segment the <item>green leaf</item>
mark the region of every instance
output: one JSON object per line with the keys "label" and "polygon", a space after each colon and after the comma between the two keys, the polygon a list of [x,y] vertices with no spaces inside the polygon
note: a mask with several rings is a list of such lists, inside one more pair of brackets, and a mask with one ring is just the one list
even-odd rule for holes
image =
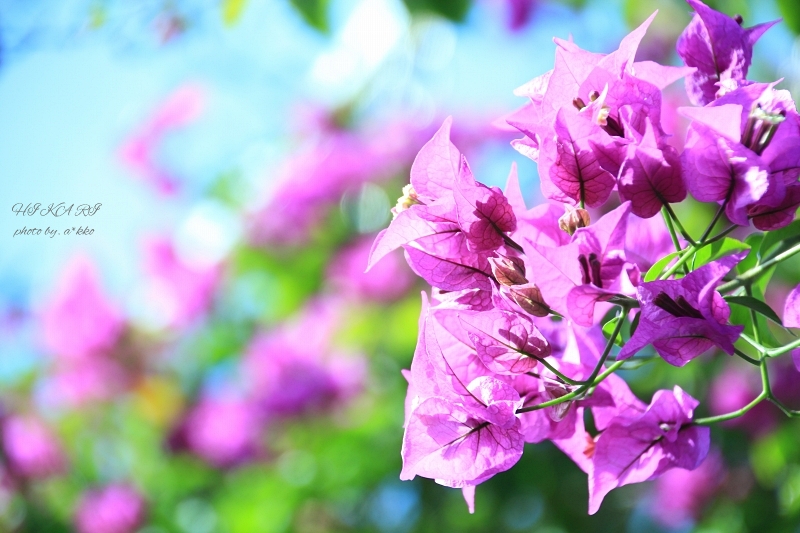
{"label": "green leaf", "polygon": [[240,19],[245,7],[247,0],[223,0],[222,5],[222,18],[225,25],[229,27],[234,26]]}
{"label": "green leaf", "polygon": [[647,282],[653,281],[657,279],[671,262],[678,256],[678,252],[674,252],[657,261],[645,274],[644,281]]}
{"label": "green leaf", "polygon": [[[619,317],[615,317],[610,320],[604,324],[602,329],[604,336],[608,339],[610,339],[616,327]],[[615,342],[618,346],[622,346],[623,339],[621,335],[617,335]]]}
{"label": "green leaf", "polygon": [[800,34],[800,4],[795,0],[777,0],[778,7],[784,22],[789,29],[796,34]]}
{"label": "green leaf", "polygon": [[777,324],[782,325],[781,320],[775,311],[764,302],[755,298],[745,295],[736,296],[732,295],[724,296],[724,298],[727,302],[746,307],[768,318]]}
{"label": "green leaf", "polygon": [[800,219],[799,219],[786,226],[786,227],[764,233],[764,237],[759,250],[759,254],[761,258],[765,257],[771,249],[782,241],[789,239],[794,239],[800,237]]}
{"label": "green leaf", "polygon": [[305,21],[320,32],[327,33],[329,29],[328,22],[328,0],[290,0],[290,2],[299,12]]}
{"label": "green leaf", "polygon": [[740,251],[750,249],[749,245],[741,241],[726,236],[725,238],[701,249],[696,252],[693,261],[693,268],[695,269],[722,257]]}
{"label": "green leaf", "polygon": [[746,257],[735,266],[736,273],[740,274],[756,266],[758,262],[760,251],[764,236],[764,233],[755,233],[747,236],[745,243],[750,246],[750,251]]}
{"label": "green leaf", "polygon": [[471,0],[403,0],[411,13],[432,12],[440,15],[455,22],[463,22],[467,15],[471,6]]}

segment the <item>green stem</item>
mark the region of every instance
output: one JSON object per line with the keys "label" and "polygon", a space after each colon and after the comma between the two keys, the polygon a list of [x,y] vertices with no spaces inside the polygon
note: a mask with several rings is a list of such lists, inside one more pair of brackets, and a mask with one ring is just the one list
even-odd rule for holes
{"label": "green stem", "polygon": [[733,224],[712,238],[687,247],[687,248],[683,250],[679,260],[663,274],[661,275],[659,279],[666,279],[673,274],[680,267],[697,251],[723,238],[739,226]]}
{"label": "green stem", "polygon": [[794,341],[784,346],[772,349],[767,349],[764,353],[766,357],[777,357],[789,352],[797,348],[800,348],[800,337]]}
{"label": "green stem", "polygon": [[760,363],[760,361],[749,356],[737,349],[734,349],[734,353],[741,358],[746,361],[753,365],[758,366]]}
{"label": "green stem", "polygon": [[676,215],[669,204],[665,202],[664,207],[674,222],[678,229],[678,230],[687,242],[691,245],[695,244],[694,240],[683,227]]}
{"label": "green stem", "polygon": [[701,418],[694,420],[694,424],[699,425],[711,425],[711,424],[725,421],[742,416],[748,411],[757,405],[762,401],[768,397],[766,392],[762,391],[754,400],[739,410],[724,414],[705,418]]}
{"label": "green stem", "polygon": [[597,385],[611,373],[622,365],[625,361],[618,361],[613,364],[600,375],[600,370],[604,365],[621,330],[624,322],[623,318],[628,313],[628,308],[622,305],[617,315],[617,322],[614,330],[609,339],[598,363],[591,374],[584,383],[576,389],[560,397],[531,406],[521,408],[516,411],[518,414],[542,409],[551,406],[560,404],[569,401],[578,397],[592,387]]}
{"label": "green stem", "polygon": [[718,209],[715,214],[705,231],[700,238],[700,242],[704,242],[713,229],[716,224],[724,211],[727,204],[727,198],[723,203],[719,205]]}
{"label": "green stem", "polygon": [[562,373],[552,365],[544,359],[537,359],[540,363],[557,376],[562,380],[567,383],[571,385],[578,386],[584,385],[588,382],[584,381],[577,381],[570,378]]}
{"label": "green stem", "polygon": [[720,292],[730,291],[738,288],[742,286],[748,286],[758,278],[771,267],[791,257],[800,252],[800,242],[798,244],[769,260],[750,269],[732,280],[721,285],[716,289]]}
{"label": "green stem", "polygon": [[663,205],[661,212],[663,217],[666,225],[671,237],[674,246],[677,252],[681,252],[683,250],[679,242],[672,220],[669,215],[666,209],[666,204]]}
{"label": "green stem", "polygon": [[768,349],[744,333],[740,333],[740,337],[757,350],[761,353],[765,352]]}
{"label": "green stem", "polygon": [[709,245],[717,241],[722,239],[739,227],[737,224],[732,224],[724,230],[710,239],[702,243],[703,247]]}

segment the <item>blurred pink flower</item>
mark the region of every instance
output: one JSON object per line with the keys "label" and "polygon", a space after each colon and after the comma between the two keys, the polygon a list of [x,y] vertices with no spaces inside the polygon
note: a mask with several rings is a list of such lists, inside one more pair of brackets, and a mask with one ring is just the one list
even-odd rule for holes
{"label": "blurred pink flower", "polygon": [[670,528],[676,528],[684,526],[699,519],[704,508],[711,500],[724,481],[726,476],[725,467],[719,452],[713,451],[701,465],[693,470],[689,470],[677,468],[667,472],[655,482],[654,498],[650,510],[653,516],[663,525]]}
{"label": "blurred pink flower", "polygon": [[31,417],[13,415],[2,420],[2,448],[4,457],[10,472],[15,477],[40,479],[52,476],[64,472],[66,465],[66,459],[58,439],[42,421]]}
{"label": "blurred pink flower", "polygon": [[156,160],[155,152],[163,138],[168,132],[196,120],[206,107],[206,91],[200,84],[190,84],[181,85],[172,93],[155,109],[153,113],[121,146],[119,152],[120,159],[146,183],[155,187],[160,194],[169,195],[178,191],[178,180]]}
{"label": "blurred pink flower", "polygon": [[394,300],[407,292],[414,281],[412,274],[403,258],[398,254],[391,254],[375,265],[368,272],[364,273],[374,238],[369,236],[361,238],[339,252],[329,265],[327,275],[330,285],[341,295],[358,299],[381,302]]}
{"label": "blurred pink flower", "polygon": [[78,533],[135,533],[145,520],[145,503],[141,495],[134,489],[126,485],[117,484],[107,486],[101,489],[88,491],[84,495],[77,509],[74,519],[75,527]]}
{"label": "blurred pink flower", "polygon": [[[756,398],[761,390],[761,382],[758,373],[738,366],[728,366],[715,377],[709,389],[709,408],[712,415],[720,415],[735,411],[743,407]],[[775,411],[767,402],[762,402],[742,416],[722,423],[723,427],[740,427],[756,437],[770,432],[776,426]]]}
{"label": "blurred pink flower", "polygon": [[51,408],[60,408],[67,407],[76,408],[91,402],[107,400],[122,392],[127,386],[129,379],[123,367],[115,361],[99,357],[94,357],[73,364],[57,366],[50,376],[46,377],[41,385],[40,397],[44,406]]}
{"label": "blurred pink flower", "polygon": [[417,129],[401,122],[387,125],[377,135],[326,127],[300,147],[275,173],[276,188],[268,200],[253,216],[251,223],[251,236],[257,244],[297,245],[305,241],[312,230],[323,221],[331,206],[336,204],[347,190],[367,182],[384,181],[400,173],[411,161],[423,139]]}
{"label": "blurred pink flower", "polygon": [[55,291],[41,312],[42,338],[45,350],[63,360],[78,361],[105,353],[111,349],[118,340],[122,331],[123,321],[116,307],[110,302],[102,291],[97,270],[87,257],[77,256],[67,264]]}
{"label": "blurred pink flower", "polygon": [[144,248],[145,269],[149,276],[150,287],[153,298],[151,305],[157,307],[163,315],[164,323],[170,327],[179,328],[186,326],[206,312],[210,306],[221,272],[219,267],[201,267],[187,264],[178,257],[172,243],[166,238],[152,238],[146,241]]}
{"label": "blurred pink flower", "polygon": [[232,397],[216,398],[204,397],[195,405],[170,438],[170,446],[176,450],[187,449],[219,469],[238,465],[255,457],[260,453],[259,436],[263,427],[262,420],[253,406],[240,398]]}
{"label": "blurred pink flower", "polygon": [[267,416],[291,416],[322,411],[351,397],[361,389],[367,366],[363,358],[350,356],[337,352],[332,345],[332,337],[338,325],[335,305],[331,301],[311,303],[293,322],[285,324],[271,332],[257,335],[249,346],[243,362],[244,372],[254,398]]}

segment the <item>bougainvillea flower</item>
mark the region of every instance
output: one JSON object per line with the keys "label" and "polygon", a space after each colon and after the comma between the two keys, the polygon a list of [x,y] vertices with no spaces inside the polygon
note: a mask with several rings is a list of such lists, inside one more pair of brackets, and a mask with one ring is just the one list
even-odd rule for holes
{"label": "bougainvillea flower", "polygon": [[[783,321],[784,326],[787,327],[800,328],[800,285],[799,285],[793,289],[787,297],[784,308]],[[791,355],[796,368],[800,373],[800,348],[791,351]]]}
{"label": "bougainvillea flower", "polygon": [[[642,219],[632,214],[629,218],[625,240],[625,247],[626,259],[637,267],[633,272],[629,272],[629,276],[634,285],[638,285],[644,275],[658,260],[675,251],[674,245],[670,234],[662,220],[656,217],[652,217],[648,219]],[[638,273],[634,272],[638,268]]]}
{"label": "bougainvillea flower", "polygon": [[85,493],[78,505],[74,519],[75,528],[78,533],[133,533],[141,527],[145,519],[146,510],[145,501],[137,491],[127,485],[115,484]]}
{"label": "bougainvillea flower", "polygon": [[476,181],[465,159],[462,158],[461,166],[454,184],[454,196],[459,226],[466,236],[468,247],[475,252],[493,251],[504,244],[504,235],[516,229],[516,218],[508,200],[500,189],[496,187],[488,187]]}
{"label": "bougainvillea flower", "polygon": [[621,201],[631,200],[631,213],[643,218],[649,218],[657,215],[665,203],[678,203],[686,198],[686,190],[681,173],[680,159],[676,150],[668,145],[658,143],[651,121],[646,118],[646,130],[641,142],[628,147],[628,154],[619,171],[618,189]]}
{"label": "bougainvillea flower", "polygon": [[497,309],[490,311],[471,313],[460,313],[459,318],[473,344],[479,358],[489,370],[499,374],[520,374],[530,371],[536,367],[538,359],[546,357],[550,354],[549,344],[529,318],[523,314]]}
{"label": "bougainvillea flower", "polygon": [[685,529],[700,518],[703,510],[710,502],[728,476],[719,451],[713,450],[702,464],[693,470],[677,468],[668,471],[656,480],[650,512],[660,523],[669,528],[676,529]]}
{"label": "bougainvillea flower", "polygon": [[758,229],[770,230],[786,225],[793,219],[800,196],[796,190],[800,167],[800,119],[788,91],[774,89],[774,84],[751,83],[738,88],[721,97],[705,108],[681,108],[680,113],[693,120],[689,129],[683,159],[686,184],[693,196],[702,201],[718,201],[727,200],[726,213],[731,221],[746,226],[751,218]]}
{"label": "bougainvillea flower", "polygon": [[367,263],[374,238],[367,236],[357,240],[339,251],[329,265],[326,273],[328,282],[337,293],[348,298],[367,301],[386,302],[396,299],[406,294],[413,281],[411,272],[400,255],[390,255],[371,267],[369,272],[364,273],[364,265]]}
{"label": "bougainvillea flower", "polygon": [[65,469],[66,461],[62,447],[50,429],[41,421],[31,417],[15,416],[9,416],[2,421],[2,434],[1,438],[3,455],[7,466],[12,475],[23,478],[40,479],[63,473]]}
{"label": "bougainvillea flower", "polygon": [[[624,154],[605,153],[613,147],[620,148],[630,141],[622,120],[640,134],[644,134],[644,118],[649,117],[656,131],[661,134],[660,117],[661,89],[694,70],[690,68],[663,66],[649,61],[634,62],[634,56],[647,29],[656,13],[623,39],[618,50],[607,55],[592,53],[581,49],[570,41],[555,39],[557,47],[554,69],[532,80],[516,90],[515,95],[529,97],[530,103],[507,117],[507,122],[528,136],[511,143],[519,152],[536,161],[542,161],[545,147],[550,151],[549,160],[560,162],[553,149],[564,142],[553,144],[554,137],[567,140],[574,145],[576,140],[586,140],[578,151],[573,145],[569,152],[583,157],[575,157],[578,169],[585,167],[606,178],[590,165],[591,160],[585,152],[590,148],[602,162],[602,169],[614,175]],[[589,115],[587,122],[593,126],[589,140],[588,131],[580,132],[574,124],[568,128],[566,116],[560,117],[562,133],[555,132],[559,113],[576,116],[575,107],[583,115]],[[545,195],[554,199],[566,192],[555,187],[546,188]],[[552,165],[548,163],[539,174],[549,181]],[[603,193],[607,187],[599,187],[599,182],[594,188]],[[573,132],[570,136],[564,134],[565,127]]]}
{"label": "bougainvillea flower", "polygon": [[550,247],[560,246],[568,243],[570,239],[569,235],[559,227],[559,218],[564,215],[564,207],[554,203],[544,203],[527,210],[521,191],[516,167],[514,163],[509,175],[504,193],[517,219],[517,228],[509,234],[516,243],[526,240]]}
{"label": "bougainvillea flower", "polygon": [[220,398],[204,397],[194,406],[170,438],[170,443],[173,449],[178,450],[187,449],[217,468],[225,468],[238,465],[257,456],[260,451],[259,447],[260,431],[263,426],[263,421],[256,407],[241,399],[234,397],[224,397]]}
{"label": "bougainvillea flower", "polygon": [[[492,377],[467,339],[460,339],[450,331],[457,330],[459,335],[465,332],[461,328],[459,314],[450,310],[434,313],[423,294],[423,304],[418,341],[410,371],[405,374],[409,382],[406,403],[406,419],[402,455],[404,464],[400,479],[412,479],[417,475],[433,478],[439,483],[452,487],[465,488],[479,484],[500,471],[505,471],[518,461],[524,444],[516,411],[523,402],[512,386],[498,378]],[[469,506],[474,494],[469,489],[464,493]]]}
{"label": "bougainvillea flower", "polygon": [[287,417],[322,411],[346,401],[361,390],[365,370],[365,363],[362,357],[339,350],[333,345],[333,336],[340,322],[337,315],[341,316],[340,301],[320,300],[310,303],[300,314],[273,331],[257,334],[251,341],[244,356],[243,365],[250,397],[262,408],[264,417]]}
{"label": "bougainvillea flower", "polygon": [[148,276],[148,288],[152,298],[151,303],[159,309],[164,324],[176,328],[187,326],[200,317],[208,310],[221,273],[220,268],[216,266],[209,267],[189,264],[179,257],[173,244],[169,239],[155,237],[147,240],[144,244],[144,266]]}
{"label": "bougainvillea flower", "polygon": [[55,292],[46,303],[41,314],[43,341],[45,349],[58,357],[74,361],[105,353],[113,347],[122,333],[123,323],[120,313],[103,292],[97,271],[93,264],[85,257],[76,257],[67,264]]}
{"label": "bougainvillea flower", "polygon": [[576,204],[582,202],[589,207],[596,207],[605,203],[615,185],[615,176],[603,167],[595,152],[602,149],[614,150],[614,144],[607,134],[585,114],[574,113],[572,109],[562,109],[557,114],[554,126],[555,135],[543,138],[539,160],[539,170],[543,194],[548,198],[559,202]]}
{"label": "bougainvillea flower", "polygon": [[710,446],[710,428],[692,425],[694,409],[700,403],[676,385],[672,391],[658,390],[644,413],[637,417],[621,416],[612,419],[596,439],[589,476],[589,514],[596,513],[607,493],[615,488],[656,478],[671,468],[695,469],[705,458]]}
{"label": "bougainvillea flower", "polygon": [[497,473],[508,469],[518,461],[522,454],[524,440],[519,430],[520,424],[514,413],[521,403],[518,393],[510,386],[489,376],[475,379],[468,387],[475,401],[468,406],[440,397],[428,398],[416,407],[409,418],[403,441],[403,469],[399,478],[406,480],[411,479],[418,475],[435,479],[440,483],[453,487],[479,484]]}
{"label": "bougainvillea flower", "polygon": [[432,138],[420,151],[411,169],[411,184],[404,189],[404,194],[393,211],[395,217],[389,227],[377,236],[371,253],[368,269],[384,256],[400,246],[404,247],[409,264],[414,271],[433,286],[446,291],[458,291],[477,288],[490,291],[488,256],[504,244],[505,234],[516,229],[515,215],[508,201],[498,188],[489,188],[475,181],[464,158],[450,140],[450,131],[452,120],[448,118]]}
{"label": "bougainvillea flower", "polygon": [[784,304],[783,323],[784,327],[800,328],[800,285],[798,285],[789,293]]}
{"label": "bougainvillea flower", "polygon": [[125,164],[139,175],[145,182],[154,187],[160,194],[169,195],[177,192],[180,180],[156,160],[155,152],[163,138],[169,131],[182,127],[198,118],[206,106],[206,91],[202,86],[195,84],[188,84],[178,88],[164,100],[130,138],[126,140],[120,150],[120,157]]}
{"label": "bougainvillea flower", "polygon": [[93,357],[77,362],[57,366],[52,374],[45,378],[40,385],[39,393],[44,405],[50,408],[59,409],[66,407],[79,407],[91,402],[108,400],[126,390],[130,383],[130,377],[124,368],[116,361],[103,357]]}
{"label": "bougainvillea flower", "polygon": [[744,326],[727,325],[731,310],[716,290],[720,281],[745,255],[741,253],[724,257],[691,272],[682,279],[657,281],[641,284],[638,288],[638,297],[641,307],[639,324],[634,334],[621,350],[618,359],[627,359],[650,343],[669,364],[682,366],[715,345],[730,355],[734,353],[733,344],[738,338]]}
{"label": "bougainvillea flower", "polygon": [[[742,368],[738,366],[730,365],[716,375],[710,385],[708,395],[708,405],[710,414],[715,416],[734,412],[742,408],[754,400],[762,390],[762,385],[760,376],[749,371],[749,368]],[[780,413],[769,404],[765,402],[757,405],[748,411],[742,416],[723,422],[721,427],[735,427],[742,428],[754,437],[763,436],[773,431],[778,423],[777,417]]]}
{"label": "bougainvillea flower", "polygon": [[716,97],[720,82],[745,79],[752,59],[752,53],[755,42],[772,26],[779,21],[759,24],[750,28],[742,27],[741,20],[711,9],[699,0],[686,0],[695,10],[695,16],[678,39],[676,47],[678,54],[687,66],[697,68],[695,72],[686,78],[686,90],[693,104],[703,106],[713,101]]}
{"label": "bougainvillea flower", "polygon": [[[594,318],[594,304],[620,288],[620,276],[626,262],[624,250],[626,228],[631,206],[626,202],[590,226],[578,229],[572,237],[570,244],[556,248],[547,248],[531,242],[523,243],[528,261],[528,267],[545,300],[553,310],[572,318],[580,325],[591,326]],[[574,295],[571,290],[580,287],[591,289]]]}
{"label": "bougainvillea flower", "polygon": [[305,243],[324,220],[332,207],[338,205],[343,195],[349,190],[358,190],[364,183],[385,181],[404,171],[423,139],[431,133],[423,131],[406,121],[398,120],[378,125],[375,129],[346,130],[339,127],[315,126],[313,131],[304,132],[302,144],[275,170],[274,187],[251,216],[249,233],[254,243],[262,245],[297,245]]}

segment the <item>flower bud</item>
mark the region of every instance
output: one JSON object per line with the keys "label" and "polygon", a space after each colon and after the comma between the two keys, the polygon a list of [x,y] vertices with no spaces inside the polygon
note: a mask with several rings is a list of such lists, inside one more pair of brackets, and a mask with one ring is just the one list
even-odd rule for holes
{"label": "flower bud", "polygon": [[525,267],[523,262],[520,258],[506,257],[490,257],[488,260],[494,276],[498,283],[507,286],[523,285],[529,282],[525,276]]}
{"label": "flower bud", "polygon": [[414,205],[421,204],[419,200],[416,192],[411,184],[407,184],[402,188],[403,195],[398,199],[395,207],[391,209],[391,212],[394,219],[402,212]]}
{"label": "flower bud", "polygon": [[540,289],[534,284],[530,284],[525,286],[515,286],[510,288],[511,297],[523,310],[536,317],[543,317],[549,315],[551,311],[549,307],[544,301]]}
{"label": "flower bud", "polygon": [[566,213],[559,218],[559,227],[571,236],[579,228],[587,227],[590,223],[590,217],[587,210],[579,208],[577,209],[571,206],[565,205]]}
{"label": "flower bud", "polygon": [[[545,394],[546,393],[550,400],[559,398],[570,392],[569,388],[565,384],[546,381],[544,383]],[[568,413],[573,403],[571,400],[563,403],[553,405],[549,407],[547,411],[550,418],[555,422],[561,421]]]}

